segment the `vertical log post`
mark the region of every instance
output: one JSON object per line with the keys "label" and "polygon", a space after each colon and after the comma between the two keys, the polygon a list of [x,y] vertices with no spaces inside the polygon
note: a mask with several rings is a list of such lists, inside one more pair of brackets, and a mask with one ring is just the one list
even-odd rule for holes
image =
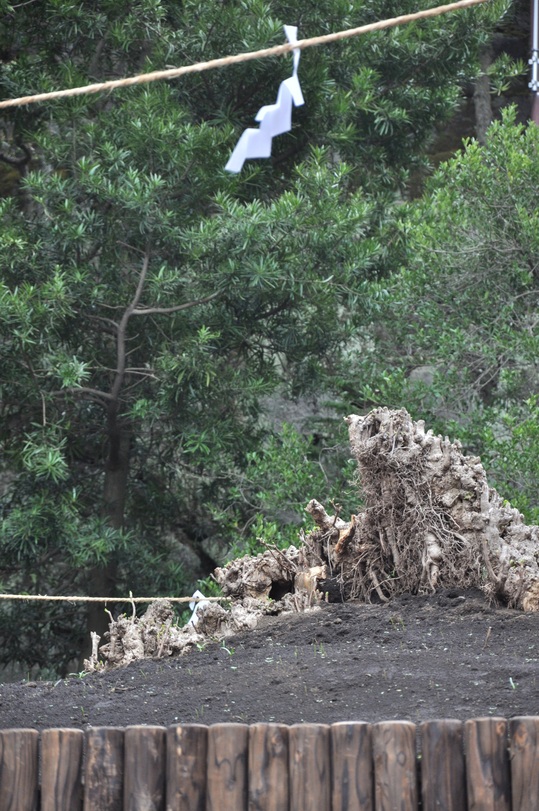
{"label": "vertical log post", "polygon": [[123,811],[164,811],[165,805],[165,778],[166,768],[165,739],[166,731],[164,727],[135,725],[126,727],[124,738],[124,800]]}
{"label": "vertical log post", "polygon": [[270,723],[260,723],[249,726],[249,753],[248,760],[249,766],[248,807],[249,811],[288,811],[289,806],[288,743],[288,727],[282,724]]}
{"label": "vertical log post", "polygon": [[372,726],[374,765],[375,800],[376,811],[417,811],[418,801],[416,747],[415,743],[416,731],[415,724],[405,721],[378,722]]}
{"label": "vertical log post", "polygon": [[97,727],[87,732],[84,794],[83,811],[123,811],[124,736],[123,729],[111,727]]}
{"label": "vertical log post", "polygon": [[37,731],[32,729],[12,729],[0,731],[0,811],[35,811],[37,807],[38,789],[38,743],[39,735]]}
{"label": "vertical log post", "polygon": [[41,804],[40,811],[80,811],[82,804],[82,783],[81,776],[84,733],[78,729],[47,729],[42,732],[41,739]]}
{"label": "vertical log post", "polygon": [[462,722],[458,720],[446,719],[439,721],[435,720],[422,723],[420,727],[422,744],[421,779],[422,807],[423,811],[437,811],[442,808],[446,811],[463,811],[466,807],[466,793]]}
{"label": "vertical log post", "polygon": [[207,811],[247,811],[247,794],[248,746],[249,727],[245,724],[223,723],[209,726],[208,734]]}
{"label": "vertical log post", "polygon": [[205,811],[206,807],[207,742],[208,734],[208,727],[203,725],[194,724],[171,726],[167,731],[167,788],[166,811]]}
{"label": "vertical log post", "polygon": [[522,716],[511,718],[510,724],[511,770],[512,798],[512,811],[537,811],[539,804],[539,717],[530,717]]}
{"label": "vertical log post", "polygon": [[465,721],[466,778],[469,808],[473,811],[511,811],[511,797],[507,732],[507,723],[504,718],[488,717]]}
{"label": "vertical log post", "polygon": [[323,724],[299,724],[289,727],[289,761],[290,783],[290,811],[326,811],[330,807],[331,785],[330,738],[330,726]]}
{"label": "vertical log post", "polygon": [[364,722],[342,722],[331,725],[332,792],[332,811],[374,811],[372,747],[370,725]]}

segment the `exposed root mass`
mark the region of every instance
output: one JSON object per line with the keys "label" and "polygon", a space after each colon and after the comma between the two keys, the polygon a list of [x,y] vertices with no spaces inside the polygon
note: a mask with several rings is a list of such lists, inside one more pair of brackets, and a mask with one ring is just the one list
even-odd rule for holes
{"label": "exposed root mass", "polygon": [[363,506],[349,521],[327,513],[323,505],[314,499],[306,506],[316,526],[296,547],[283,550],[268,547],[262,555],[241,557],[216,570],[214,575],[225,596],[230,598],[230,609],[211,602],[199,609],[197,624],[179,628],[174,625],[172,607],[167,603],[155,603],[141,619],[123,617],[111,623],[108,643],[87,663],[89,668],[125,664],[133,659],[178,654],[210,639],[219,639],[255,626],[262,615],[311,609],[322,599],[342,601],[352,599],[387,602],[396,595],[426,593],[453,587],[461,589],[479,588],[488,596],[525,611],[539,611],[539,526],[526,526],[521,515],[489,487],[480,458],[464,456],[461,444],[426,431],[423,421],[414,422],[404,408],[393,412],[382,407],[363,417],[354,415],[347,418],[352,451],[356,459]]}
{"label": "exposed root mass", "polygon": [[272,559],[267,555],[236,560],[217,573],[225,594],[248,593],[253,583],[263,581],[266,597],[278,581],[291,582],[301,571],[310,573],[311,585],[332,599],[388,600],[401,593],[428,593],[440,588],[478,588],[513,607],[530,611],[539,609],[539,527],[524,524],[522,516],[489,487],[480,458],[463,455],[461,444],[426,431],[423,421],[414,422],[404,408],[393,412],[382,407],[363,417],[354,415],[347,418],[352,451],[357,461],[359,482],[363,500],[362,509],[348,521],[327,513],[323,505],[313,499],[306,507],[317,526],[302,542],[302,547],[292,555],[298,571],[292,577],[289,562],[290,551]]}
{"label": "exposed root mass", "polygon": [[477,587],[514,607],[537,611],[539,604],[538,581],[539,527],[525,525],[521,515],[489,487],[480,458],[464,456],[460,443],[426,432],[423,421],[414,422],[405,410],[376,409],[365,417],[353,416],[347,418],[352,450],[358,464],[358,476],[364,497],[364,508],[356,520],[353,543],[349,551],[355,571],[350,587],[352,596],[368,600],[375,591],[382,600],[403,592],[429,592],[441,587]]}

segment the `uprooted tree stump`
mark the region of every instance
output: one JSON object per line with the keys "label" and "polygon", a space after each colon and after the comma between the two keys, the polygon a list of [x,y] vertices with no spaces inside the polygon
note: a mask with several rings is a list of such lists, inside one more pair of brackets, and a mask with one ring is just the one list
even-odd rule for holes
{"label": "uprooted tree stump", "polygon": [[520,513],[502,500],[497,491],[489,487],[480,458],[463,455],[461,444],[426,431],[423,421],[414,422],[406,410],[380,408],[363,417],[354,415],[346,418],[363,497],[363,508],[347,522],[337,515],[329,515],[321,503],[313,499],[306,507],[318,527],[304,538],[300,551],[291,557],[297,567],[292,575],[289,553],[274,556],[268,569],[268,555],[242,558],[215,573],[225,595],[249,593],[250,584],[263,580],[267,596],[288,584],[290,592],[301,574],[310,578],[310,587],[331,594],[338,585],[338,599],[385,600],[402,593],[428,593],[440,588],[480,588],[487,595],[528,611],[539,610],[539,526],[526,526]]}
{"label": "uprooted tree stump", "polygon": [[463,455],[461,444],[426,431],[423,421],[414,422],[405,409],[393,411],[381,407],[364,416],[347,416],[352,451],[357,461],[363,500],[362,509],[348,521],[327,513],[323,505],[313,499],[306,507],[317,527],[301,540],[301,546],[282,550],[268,546],[261,555],[241,557],[214,571],[214,576],[224,596],[230,598],[230,610],[211,602],[199,608],[197,624],[176,628],[170,603],[155,603],[141,619],[122,617],[111,623],[108,643],[98,653],[96,641],[89,669],[127,663],[133,659],[176,654],[211,639],[219,639],[255,626],[262,615],[311,609],[322,599],[386,601],[402,593],[427,593],[443,588],[479,588],[488,596],[525,611],[539,611],[539,526],[526,526],[521,515],[489,487],[480,458]]}
{"label": "uprooted tree stump", "polygon": [[[374,595],[384,601],[397,594],[427,592],[449,587],[477,588],[513,607],[534,611],[539,609],[539,527],[526,525],[521,514],[504,501],[494,489],[489,487],[480,458],[464,456],[461,444],[426,431],[423,421],[414,422],[405,410],[391,411],[382,407],[363,417],[354,415],[347,418],[352,451],[357,461],[364,502],[361,512],[346,526],[342,526],[330,552],[332,567],[340,567],[340,576],[351,597],[367,600]],[[312,513],[320,528],[310,535],[310,542],[328,531],[327,520]]]}
{"label": "uprooted tree stump", "polygon": [[[405,410],[393,411],[378,409],[364,417],[352,416],[347,418],[352,450],[357,460],[365,501],[355,536],[371,548],[367,567],[361,573],[365,586],[370,579],[379,596],[389,597],[394,593],[428,591],[440,587],[479,587],[488,595],[496,596],[511,606],[531,610],[539,610],[539,527],[525,525],[521,514],[504,501],[494,489],[489,487],[484,469],[479,458],[464,456],[461,444],[426,431],[423,421],[414,422]],[[366,590],[360,586],[357,596],[362,596]]]}

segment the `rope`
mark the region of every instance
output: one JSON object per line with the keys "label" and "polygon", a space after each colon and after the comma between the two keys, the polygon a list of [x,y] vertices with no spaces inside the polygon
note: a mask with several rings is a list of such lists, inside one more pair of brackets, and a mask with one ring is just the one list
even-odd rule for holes
{"label": "rope", "polygon": [[228,600],[231,598],[222,596],[216,597],[134,597],[99,597],[77,596],[39,595],[9,594],[0,594],[0,600],[53,601],[78,602],[99,602],[103,603],[114,602],[147,603],[154,602],[160,600],[166,600],[171,602],[182,603],[206,601],[213,601]]}
{"label": "rope", "polygon": [[133,85],[147,83],[163,79],[172,79],[186,74],[204,71],[261,58],[285,54],[297,48],[302,49],[338,41],[361,35],[370,32],[398,26],[417,20],[433,17],[486,2],[486,0],[460,0],[453,3],[364,25],[359,27],[289,43],[252,52],[247,52],[166,70],[155,71],[131,77],[56,91],[0,101],[0,108],[19,106],[47,100],[100,92]]}

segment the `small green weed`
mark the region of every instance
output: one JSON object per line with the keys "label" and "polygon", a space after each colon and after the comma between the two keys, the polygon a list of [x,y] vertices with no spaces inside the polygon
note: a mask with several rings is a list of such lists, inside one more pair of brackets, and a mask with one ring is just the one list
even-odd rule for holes
{"label": "small green weed", "polygon": [[317,643],[316,640],[313,644],[313,652],[315,656],[320,656],[320,658],[325,658],[326,656],[325,646],[324,646],[323,642]]}

